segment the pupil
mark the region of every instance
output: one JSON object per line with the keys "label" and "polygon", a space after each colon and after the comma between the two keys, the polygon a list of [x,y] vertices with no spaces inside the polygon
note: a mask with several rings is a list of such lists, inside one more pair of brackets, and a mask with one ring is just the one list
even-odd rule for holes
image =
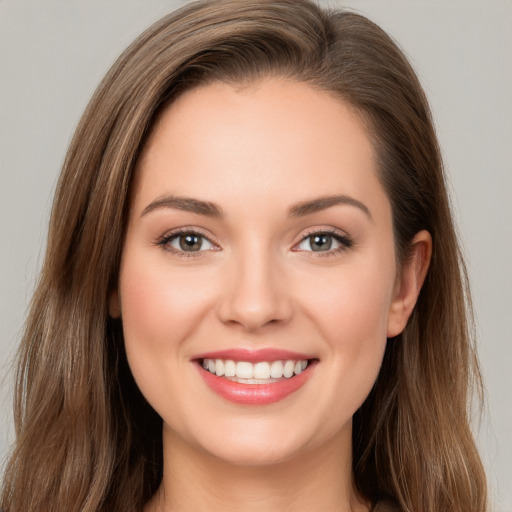
{"label": "pupil", "polygon": [[202,244],[199,235],[188,234],[180,236],[180,246],[183,250],[188,251],[192,251],[199,250]]}
{"label": "pupil", "polygon": [[328,250],[331,248],[332,243],[332,239],[330,235],[316,235],[311,238],[313,238],[313,242],[311,245],[313,251],[317,251]]}

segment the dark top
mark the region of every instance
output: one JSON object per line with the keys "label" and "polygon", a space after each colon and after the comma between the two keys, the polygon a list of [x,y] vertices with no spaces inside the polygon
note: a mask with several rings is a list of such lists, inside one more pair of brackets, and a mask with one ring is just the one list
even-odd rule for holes
{"label": "dark top", "polygon": [[372,507],[370,512],[400,512],[400,510],[397,506],[392,503],[388,501],[382,501],[378,503],[377,503]]}

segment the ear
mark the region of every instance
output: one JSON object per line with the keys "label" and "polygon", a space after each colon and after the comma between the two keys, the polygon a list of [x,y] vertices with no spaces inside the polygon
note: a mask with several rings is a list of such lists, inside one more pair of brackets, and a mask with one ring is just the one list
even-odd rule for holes
{"label": "ear", "polygon": [[121,317],[121,306],[120,304],[118,288],[114,288],[116,289],[112,290],[109,296],[108,304],[109,314],[113,319],[117,319]]}
{"label": "ear", "polygon": [[410,247],[408,256],[403,263],[400,271],[397,276],[392,303],[391,303],[388,317],[387,336],[389,338],[396,336],[403,331],[414,308],[429,267],[432,251],[432,239],[430,233],[424,230],[417,233],[412,242]]}

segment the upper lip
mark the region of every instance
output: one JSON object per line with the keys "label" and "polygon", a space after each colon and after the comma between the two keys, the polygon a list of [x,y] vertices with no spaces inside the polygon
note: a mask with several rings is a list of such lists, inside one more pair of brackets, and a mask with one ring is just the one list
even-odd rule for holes
{"label": "upper lip", "polygon": [[293,360],[306,360],[313,359],[312,355],[273,348],[264,348],[255,350],[246,348],[234,348],[232,349],[227,349],[202,353],[194,356],[192,360],[213,359],[218,359],[240,361],[250,362],[253,363],[262,361]]}

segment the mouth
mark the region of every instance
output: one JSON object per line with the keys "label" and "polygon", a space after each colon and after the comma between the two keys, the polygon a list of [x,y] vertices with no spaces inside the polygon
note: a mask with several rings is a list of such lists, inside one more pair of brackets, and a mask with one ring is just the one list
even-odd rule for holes
{"label": "mouth", "polygon": [[268,350],[253,352],[238,350],[234,351],[211,353],[194,359],[201,376],[209,388],[223,398],[233,403],[241,405],[266,405],[280,401],[302,388],[311,376],[318,361],[316,358],[309,358],[305,355],[282,351]]}
{"label": "mouth", "polygon": [[311,360],[306,359],[292,360],[294,359],[269,361],[262,361],[254,363],[247,361],[236,361],[228,359],[215,359],[205,358],[201,360],[201,366],[212,374],[239,383],[261,385],[279,381],[279,380],[291,378],[296,375],[300,375],[308,366]]}

